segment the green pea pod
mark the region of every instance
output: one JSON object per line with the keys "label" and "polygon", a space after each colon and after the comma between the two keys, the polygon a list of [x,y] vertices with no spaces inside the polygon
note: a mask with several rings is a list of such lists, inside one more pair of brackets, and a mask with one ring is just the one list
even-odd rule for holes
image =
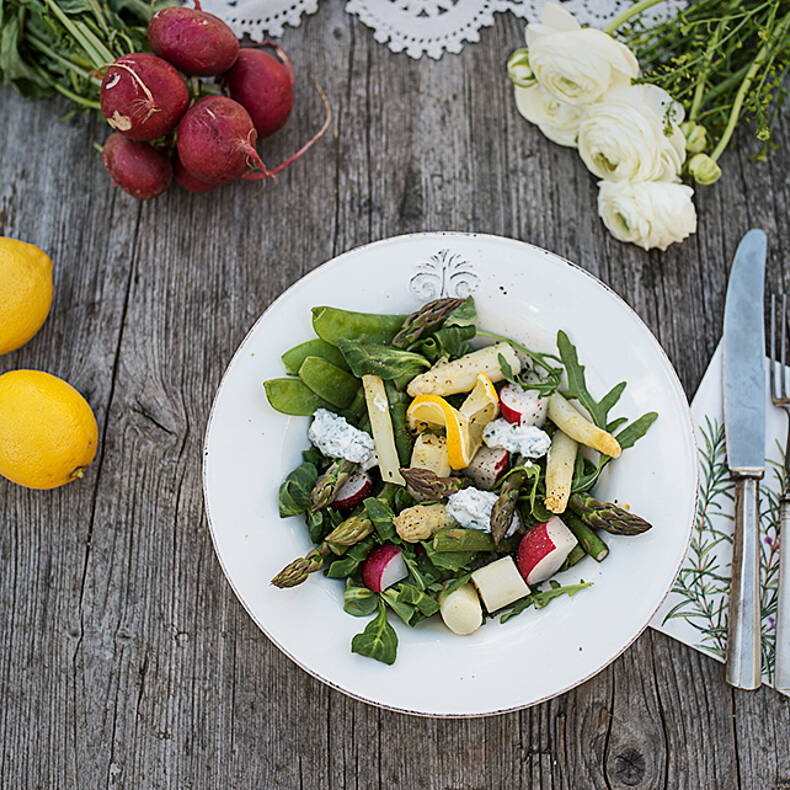
{"label": "green pea pod", "polygon": [[302,364],[307,357],[320,357],[348,372],[349,368],[343,356],[336,347],[318,338],[314,338],[294,347],[282,354],[281,358],[289,375],[297,375]]}
{"label": "green pea pod", "polygon": [[341,409],[348,407],[352,402],[360,386],[360,381],[350,374],[328,361],[320,357],[308,356],[299,368],[299,377],[306,386],[322,399]]}
{"label": "green pea pod", "polygon": [[317,395],[300,380],[293,378],[278,378],[263,382],[265,391],[270,404],[275,409],[285,414],[296,416],[310,416],[319,408],[333,409],[332,405]]}
{"label": "green pea pod", "polygon": [[375,343],[390,343],[395,335],[400,329],[406,317],[405,315],[382,315],[350,311],[324,306],[312,308],[314,329],[319,338],[332,345],[336,346],[340,338],[344,338]]}

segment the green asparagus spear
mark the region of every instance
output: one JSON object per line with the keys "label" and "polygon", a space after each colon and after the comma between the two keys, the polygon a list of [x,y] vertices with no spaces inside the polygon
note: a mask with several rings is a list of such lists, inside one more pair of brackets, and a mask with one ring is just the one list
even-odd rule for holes
{"label": "green asparagus spear", "polygon": [[607,556],[609,552],[608,548],[602,539],[596,534],[594,530],[585,523],[576,515],[572,511],[566,510],[561,517],[563,521],[577,539],[584,552],[593,557],[596,561],[600,562]]}
{"label": "green asparagus spear", "polygon": [[605,530],[613,534],[626,535],[635,535],[643,533],[653,526],[640,517],[612,503],[601,502],[586,494],[575,494],[570,497],[569,507],[584,523],[591,527]]}
{"label": "green asparagus spear", "polygon": [[391,344],[397,347],[403,348],[410,345],[420,338],[424,330],[431,328],[440,324],[455,310],[463,304],[464,299],[447,297],[434,300],[427,303],[406,318],[401,329],[395,336]]}
{"label": "green asparagus spear", "polygon": [[316,483],[310,495],[311,511],[315,513],[332,502],[341,488],[357,465],[345,459],[340,458],[333,461]]}
{"label": "green asparagus spear", "polygon": [[406,414],[407,408],[406,396],[392,382],[387,380],[384,384],[388,402],[397,453],[400,463],[405,465],[410,461],[414,440],[407,428]]}
{"label": "green asparagus spear", "polygon": [[341,554],[349,547],[363,540],[373,531],[373,523],[364,515],[356,515],[347,519],[337,526],[324,540],[321,544],[313,549],[304,557],[293,561],[272,579],[272,584],[281,588],[297,586],[305,581],[310,573],[320,570],[330,552]]}
{"label": "green asparagus spear", "polygon": [[499,545],[512,522],[520,490],[527,480],[527,474],[524,470],[518,469],[509,474],[504,481],[500,489],[498,498],[493,507],[490,518],[491,532],[495,544]]}
{"label": "green asparagus spear", "polygon": [[587,554],[580,544],[577,544],[567,556],[559,570],[561,572],[572,567],[584,558]]}
{"label": "green asparagus spear", "polygon": [[432,470],[416,467],[411,468],[401,468],[400,473],[412,491],[430,500],[436,500],[448,497],[470,484],[469,479],[452,477],[439,477]]}
{"label": "green asparagus spear", "polygon": [[515,535],[503,540],[497,548],[490,534],[482,530],[459,528],[450,528],[438,531],[433,538],[432,544],[434,551],[442,553],[447,552],[470,551],[496,551],[503,553],[514,551],[517,547],[521,536]]}

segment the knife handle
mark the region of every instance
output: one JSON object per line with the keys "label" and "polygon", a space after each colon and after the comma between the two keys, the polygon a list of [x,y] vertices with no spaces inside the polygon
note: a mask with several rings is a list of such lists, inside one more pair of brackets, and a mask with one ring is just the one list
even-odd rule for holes
{"label": "knife handle", "polygon": [[736,476],[735,523],[733,543],[732,577],[729,608],[726,679],[730,685],[744,689],[755,689],[761,685],[761,633],[759,579],[759,476]]}
{"label": "knife handle", "polygon": [[779,551],[780,563],[776,629],[775,674],[774,685],[777,690],[790,695],[790,500],[783,498],[781,502],[780,541]]}

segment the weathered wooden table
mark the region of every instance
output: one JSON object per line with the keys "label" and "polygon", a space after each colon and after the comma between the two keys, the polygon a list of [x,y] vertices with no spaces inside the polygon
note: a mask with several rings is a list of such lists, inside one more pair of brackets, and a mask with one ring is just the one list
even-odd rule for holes
{"label": "weathered wooden table", "polygon": [[476,721],[416,719],[376,709],[329,690],[286,659],[259,631],[235,598],[218,565],[207,529],[201,489],[201,444],[213,393],[236,346],[269,301],[311,268],[354,245],[405,232],[435,229],[479,230],[527,240],[578,262],[599,276],[633,305],[665,346],[691,396],[720,336],[726,273],[738,239],[749,226],[764,227],[770,239],[769,289],[790,286],[787,206],[790,201],[790,112],[785,108],[776,135],[786,145],[767,164],[748,161],[757,145],[744,135],[725,157],[721,183],[699,191],[700,233],[661,255],[618,244],[595,217],[595,183],[574,153],[550,143],[517,115],[502,64],[521,40],[523,23],[504,15],[461,55],[415,62],[382,46],[337,3],[327,3],[282,40],[300,75],[295,113],[283,135],[261,147],[266,161],[277,162],[320,124],[321,107],[306,74],[319,76],[335,108],[336,132],[267,187],[239,183],[200,197],[177,190],[144,205],[113,188],[93,146],[108,130],[96,117],[80,116],[60,125],[66,103],[23,101],[8,89],[0,90],[0,234],[31,240],[50,252],[56,266],[56,296],[51,316],[33,342],[0,360],[0,370],[35,366],[65,377],[87,396],[100,422],[101,449],[85,480],[49,493],[27,491],[0,480],[0,715],[2,788],[218,788],[436,788],[627,788],[787,790],[790,786],[790,703],[772,691],[734,692],[724,685],[721,665],[650,630],[614,664],[575,691],[523,712]]}

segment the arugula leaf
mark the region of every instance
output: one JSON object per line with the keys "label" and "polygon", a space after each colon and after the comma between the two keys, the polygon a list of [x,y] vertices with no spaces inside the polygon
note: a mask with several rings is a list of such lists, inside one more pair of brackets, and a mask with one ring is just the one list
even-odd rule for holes
{"label": "arugula leaf", "polygon": [[[477,335],[508,343],[529,358],[533,364],[533,369],[523,376],[515,377],[515,382],[527,389],[535,390],[542,396],[549,396],[558,389],[563,373],[563,369],[552,364],[563,360],[553,354],[536,352],[517,342],[508,337],[485,330],[478,329]],[[538,367],[545,372],[542,376],[537,372]],[[539,377],[535,381],[535,376]]]}
{"label": "arugula leaf", "polygon": [[396,632],[388,622],[384,605],[379,599],[378,604],[378,614],[368,624],[362,632],[354,636],[351,643],[351,651],[367,657],[373,658],[390,666],[395,662],[397,654],[398,638]]}
{"label": "arugula leaf", "polygon": [[310,507],[310,494],[318,479],[318,471],[315,465],[309,462],[305,462],[291,472],[280,486],[278,496],[280,518],[301,514]]}
{"label": "arugula leaf", "polygon": [[470,581],[472,573],[471,572],[467,572],[445,584],[442,590],[442,595],[448,595]]}
{"label": "arugula leaf", "polygon": [[571,597],[581,590],[591,586],[592,582],[584,582],[582,579],[579,584],[564,586],[560,586],[558,582],[552,580],[550,583],[550,589],[541,591],[534,591],[524,598],[515,603],[511,609],[500,616],[500,623],[504,623],[521,613],[532,605],[537,609],[543,608],[549,604],[552,600],[563,595],[567,595]]}
{"label": "arugula leaf", "polygon": [[344,603],[343,607],[344,611],[356,617],[370,616],[376,611],[378,604],[378,599],[377,594],[366,587],[356,586],[349,577],[346,583],[346,589],[344,595]]}
{"label": "arugula leaf", "polygon": [[645,434],[652,424],[658,417],[658,412],[648,412],[640,417],[615,436],[623,450],[630,448]]}
{"label": "arugula leaf", "polygon": [[473,297],[469,295],[462,304],[447,317],[443,323],[444,328],[457,326],[462,327],[474,326],[477,322],[478,317]]}
{"label": "arugula leaf", "polygon": [[576,347],[571,343],[566,333],[560,329],[557,335],[557,347],[562,361],[565,367],[569,385],[565,394],[567,398],[576,399],[582,404],[589,413],[594,423],[602,429],[606,429],[608,413],[617,402],[626,386],[626,382],[621,382],[613,387],[599,402],[594,399],[587,388],[585,376],[585,367],[579,363]]}
{"label": "arugula leaf", "polygon": [[513,373],[512,368],[503,354],[499,353],[497,358],[504,378],[508,383],[515,385],[520,385]]}
{"label": "arugula leaf", "polygon": [[396,535],[393,521],[395,514],[386,502],[379,498],[373,497],[368,497],[363,502],[366,511],[378,535],[382,541],[389,541]]}
{"label": "arugula leaf", "polygon": [[407,381],[431,366],[429,361],[421,355],[390,346],[371,343],[365,343],[341,337],[338,341],[338,347],[355,376],[360,378],[364,375],[376,375],[384,380]]}

